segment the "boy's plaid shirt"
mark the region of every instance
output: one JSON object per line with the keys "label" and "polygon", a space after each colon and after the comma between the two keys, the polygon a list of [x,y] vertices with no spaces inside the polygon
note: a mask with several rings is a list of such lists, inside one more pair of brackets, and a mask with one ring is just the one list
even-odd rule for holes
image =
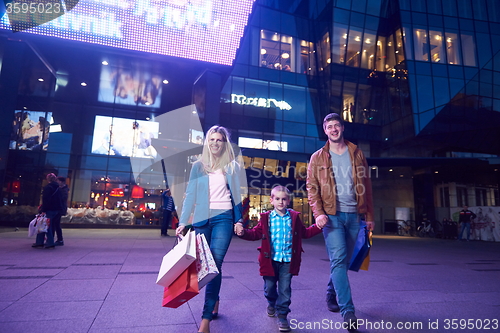
{"label": "boy's plaid shirt", "polygon": [[269,224],[270,238],[272,253],[272,260],[279,262],[290,262],[292,254],[292,225],[291,216],[288,210],[284,216],[280,216],[274,209],[269,216]]}

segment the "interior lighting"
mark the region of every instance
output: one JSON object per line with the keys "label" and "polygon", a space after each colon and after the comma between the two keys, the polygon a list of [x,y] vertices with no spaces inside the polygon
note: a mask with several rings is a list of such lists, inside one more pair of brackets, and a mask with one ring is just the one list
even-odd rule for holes
{"label": "interior lighting", "polygon": [[161,81],[164,83],[162,84],[168,84],[169,82],[169,81],[165,79],[166,80]]}
{"label": "interior lighting", "polygon": [[102,65],[105,65],[106,66],[110,64],[106,61],[102,61]]}
{"label": "interior lighting", "polygon": [[134,185],[132,189],[131,197],[134,198],[143,198],[144,196],[144,188],[140,187],[141,186]]}
{"label": "interior lighting", "polygon": [[262,56],[263,55],[267,53],[267,50],[263,48],[262,48],[260,52]]}
{"label": "interior lighting", "polygon": [[289,53],[285,53],[287,52],[284,53],[281,55],[283,59],[288,59],[290,57]]}
{"label": "interior lighting", "polygon": [[43,78],[39,78],[38,81],[40,82],[44,82],[44,79]]}
{"label": "interior lighting", "polygon": [[85,86],[83,87],[87,86],[87,83],[83,82],[81,82],[81,86]]}

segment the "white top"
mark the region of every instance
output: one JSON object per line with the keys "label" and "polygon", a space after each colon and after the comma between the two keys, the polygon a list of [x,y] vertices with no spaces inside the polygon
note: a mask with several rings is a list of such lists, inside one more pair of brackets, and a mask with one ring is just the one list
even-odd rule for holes
{"label": "white top", "polygon": [[232,206],[230,192],[227,186],[225,175],[223,173],[220,169],[208,174],[209,176],[210,203],[210,209],[223,209],[228,210],[232,209]]}

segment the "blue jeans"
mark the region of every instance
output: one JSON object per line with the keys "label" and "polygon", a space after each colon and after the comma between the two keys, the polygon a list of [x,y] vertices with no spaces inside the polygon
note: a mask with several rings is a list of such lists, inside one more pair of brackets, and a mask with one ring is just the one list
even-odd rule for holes
{"label": "blue jeans", "polygon": [[463,233],[466,228],[467,234],[467,240],[471,239],[470,238],[470,234],[471,224],[470,222],[462,222],[461,229],[458,238],[458,240],[461,240],[462,238]]}
{"label": "blue jeans", "polygon": [[276,308],[278,315],[285,316],[290,312],[291,296],[291,284],[292,274],[290,274],[290,262],[282,262],[272,261],[272,265],[276,276],[263,276],[264,282],[264,294],[270,306]]}
{"label": "blue jeans", "polygon": [[[232,238],[233,232],[233,214],[232,210],[225,211],[221,210],[218,212],[211,210],[211,214],[213,217],[209,218],[203,226],[195,227],[196,234],[204,234],[209,245],[217,267],[220,273],[206,285],[205,300],[202,317],[204,319],[212,320],[212,313],[216,303],[219,299],[219,294],[221,286],[222,274],[222,264]],[[215,216],[214,215],[220,213]]]}
{"label": "blue jeans", "polygon": [[327,290],[327,297],[333,297],[337,296],[338,302],[342,315],[349,311],[354,312],[354,307],[352,299],[350,285],[347,273],[355,242],[360,228],[359,215],[356,213],[351,213],[337,212],[337,215],[328,215],[329,219],[323,230],[324,238],[330,262],[330,279]]}
{"label": "blue jeans", "polygon": [[42,233],[38,233],[36,237],[36,244],[40,245],[44,244],[45,238],[45,236],[47,236],[47,240],[46,241],[45,246],[54,246],[54,223],[52,223],[53,220],[57,220],[58,216],[60,220],[60,211],[47,211],[45,216],[51,220],[51,222],[47,231],[47,232]]}

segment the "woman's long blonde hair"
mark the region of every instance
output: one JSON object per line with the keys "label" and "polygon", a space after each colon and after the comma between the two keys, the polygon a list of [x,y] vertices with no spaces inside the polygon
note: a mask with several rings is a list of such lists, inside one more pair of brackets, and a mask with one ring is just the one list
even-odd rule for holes
{"label": "woman's long blonde hair", "polygon": [[[209,173],[219,169],[221,169],[226,173],[232,173],[234,170],[234,166],[232,162],[235,161],[235,154],[232,145],[230,141],[230,135],[228,131],[225,127],[216,125],[210,128],[207,132],[205,137],[201,160],[203,164],[205,172]],[[209,146],[209,141],[212,134],[217,133],[222,134],[223,141],[223,145],[221,155],[217,160],[211,152]]]}

